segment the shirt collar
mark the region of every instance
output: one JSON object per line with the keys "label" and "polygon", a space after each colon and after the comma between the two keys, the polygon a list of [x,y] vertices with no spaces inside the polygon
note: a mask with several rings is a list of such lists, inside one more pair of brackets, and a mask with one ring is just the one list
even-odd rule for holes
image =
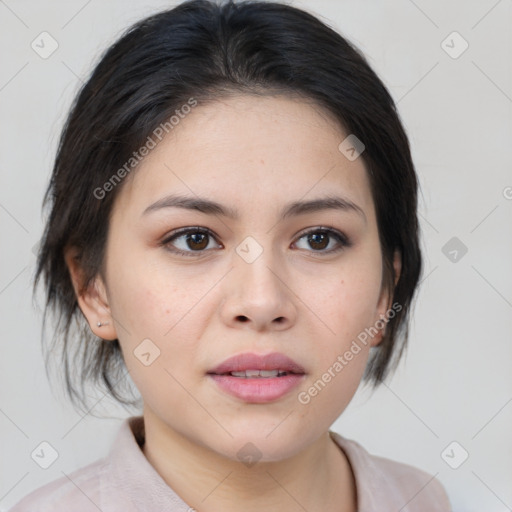
{"label": "shirt collar", "polygon": [[143,416],[134,416],[126,419],[122,424],[109,454],[109,474],[106,485],[110,487],[103,495],[107,498],[111,496],[111,503],[105,504],[104,512],[117,511],[121,510],[119,499],[123,500],[126,512],[153,512],[157,510],[161,512],[188,512],[192,509],[171,489],[145,457],[142,448],[144,441],[144,421]]}
{"label": "shirt collar", "polygon": [[386,503],[390,497],[385,493],[389,492],[389,486],[382,473],[376,466],[372,458],[364,448],[356,442],[345,438],[335,432],[330,431],[331,437],[345,454],[353,473],[356,485],[357,505],[357,512],[372,512],[382,507],[382,503]]}

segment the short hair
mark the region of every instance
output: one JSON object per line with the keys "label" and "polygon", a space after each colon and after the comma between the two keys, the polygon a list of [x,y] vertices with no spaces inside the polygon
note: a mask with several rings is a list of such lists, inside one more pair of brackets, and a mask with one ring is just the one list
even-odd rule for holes
{"label": "short hair", "polygon": [[[67,393],[74,405],[85,405],[84,384],[89,383],[103,389],[122,405],[134,405],[134,401],[123,394],[119,386],[126,368],[118,340],[105,342],[91,332],[79,307],[64,256],[65,248],[74,246],[88,286],[102,271],[111,210],[125,180],[119,183],[100,199],[93,192],[107,182],[158,127],[193,97],[200,105],[236,94],[293,96],[308,101],[336,119],[347,134],[354,134],[364,145],[363,160],[367,170],[376,212],[383,263],[383,284],[401,307],[388,322],[381,344],[371,349],[363,380],[376,386],[396,367],[408,339],[408,318],[422,268],[417,211],[417,178],[407,137],[391,95],[360,52],[340,34],[306,11],[276,2],[252,1],[216,3],[208,0],[192,0],[150,16],[136,23],[105,51],[76,96],[62,131],[50,181],[43,202],[50,210],[38,254],[34,287],[44,275],[45,303],[43,329],[50,311],[56,320],[52,347],[46,347],[46,367],[59,346]],[[401,254],[401,271],[397,283],[393,265],[394,250]]]}

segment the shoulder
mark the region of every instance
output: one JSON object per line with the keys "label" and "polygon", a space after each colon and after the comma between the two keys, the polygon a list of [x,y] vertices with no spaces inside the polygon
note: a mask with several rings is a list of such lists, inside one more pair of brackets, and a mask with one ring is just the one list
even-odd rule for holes
{"label": "shoulder", "polygon": [[16,504],[9,512],[99,512],[112,512],[116,511],[135,512],[137,508],[132,499],[139,499],[148,483],[155,487],[155,479],[159,484],[158,475],[146,460],[138,445],[143,427],[143,418],[136,416],[125,419],[120,426],[109,452],[106,456],[70,473],[62,472],[63,476],[33,491]]}
{"label": "shoulder", "polygon": [[359,503],[358,512],[378,512],[384,505],[389,509],[394,507],[402,512],[451,512],[451,506],[445,490],[440,482],[432,475],[413,466],[370,454],[356,441],[344,438],[335,432],[331,432],[331,436],[345,453],[354,473]]}
{"label": "shoulder", "polygon": [[100,459],[88,465],[46,484],[30,493],[15,505],[9,512],[68,512],[72,510],[76,512],[97,512],[100,500],[102,476],[105,472],[105,459]]}

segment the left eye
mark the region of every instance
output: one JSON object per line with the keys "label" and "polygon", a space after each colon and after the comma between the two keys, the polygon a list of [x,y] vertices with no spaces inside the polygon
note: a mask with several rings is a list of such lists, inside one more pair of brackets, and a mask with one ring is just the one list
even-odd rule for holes
{"label": "left eye", "polygon": [[[329,253],[336,252],[350,245],[350,243],[346,236],[334,230],[326,228],[315,228],[315,229],[303,234],[298,240],[306,239],[306,243],[316,252],[325,253]],[[306,246],[305,249],[309,249]]]}

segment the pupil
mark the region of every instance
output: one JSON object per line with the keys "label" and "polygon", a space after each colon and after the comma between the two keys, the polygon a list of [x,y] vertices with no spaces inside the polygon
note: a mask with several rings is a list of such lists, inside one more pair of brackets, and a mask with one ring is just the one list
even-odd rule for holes
{"label": "pupil", "polygon": [[[188,245],[192,249],[204,249],[207,245],[207,243],[203,243],[207,240],[207,235],[202,233],[194,233],[196,234],[188,235],[187,240]],[[196,244],[195,246],[191,246],[190,242],[192,242],[192,244]]]}
{"label": "pupil", "polygon": [[[328,239],[328,235],[325,233],[314,233],[309,236],[309,242],[314,249],[323,249],[329,244],[325,244],[325,243]],[[320,244],[320,246],[317,245]]]}

